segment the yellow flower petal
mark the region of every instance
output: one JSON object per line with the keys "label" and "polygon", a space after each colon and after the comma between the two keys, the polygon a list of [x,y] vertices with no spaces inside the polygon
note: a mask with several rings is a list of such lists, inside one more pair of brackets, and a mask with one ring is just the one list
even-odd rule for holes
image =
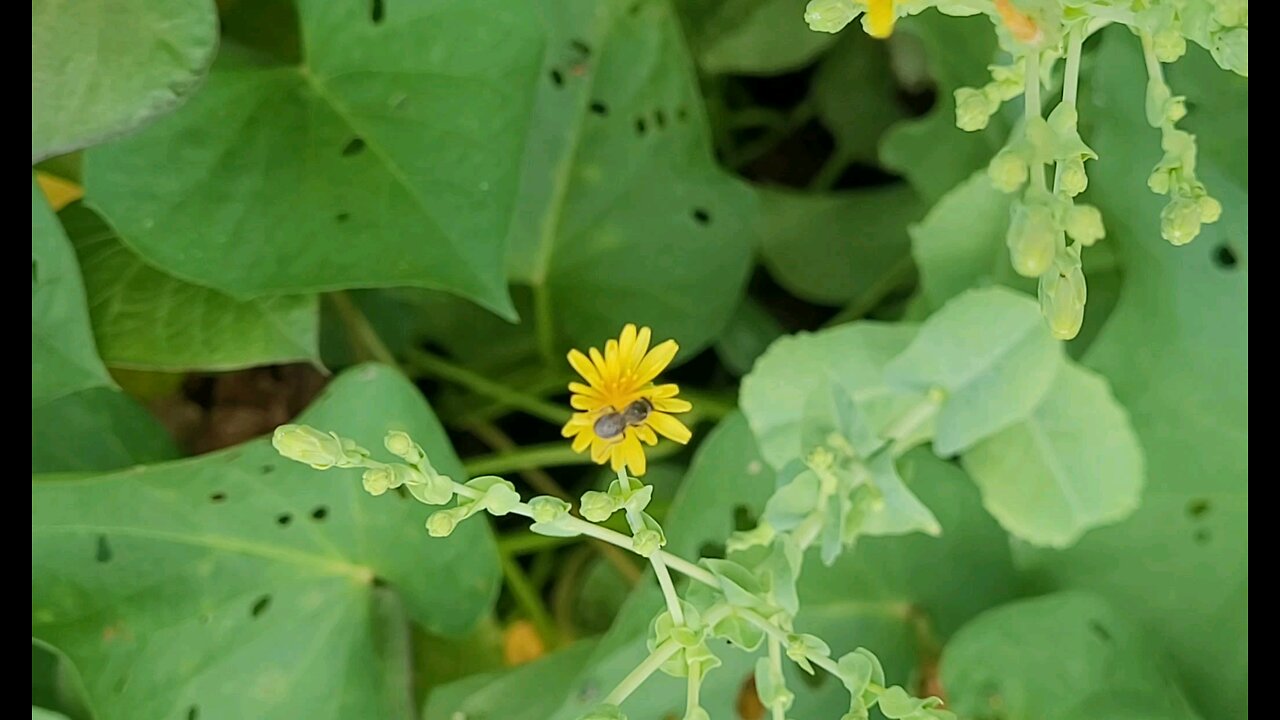
{"label": "yellow flower petal", "polygon": [[579,395],[575,394],[570,397],[570,405],[575,409],[583,411],[589,411],[598,410],[602,404],[599,400],[590,397],[585,395]]}
{"label": "yellow flower petal", "polygon": [[584,354],[577,350],[571,350],[568,354],[568,361],[575,371],[592,385],[598,387],[603,384],[601,377],[597,369],[588,358]]}
{"label": "yellow flower petal", "polygon": [[680,413],[687,412],[692,409],[692,404],[685,400],[677,398],[669,398],[665,399],[655,399],[652,401],[655,409],[663,412],[674,413]]}
{"label": "yellow flower petal", "polygon": [[635,367],[639,365],[648,351],[651,338],[651,330],[647,327],[643,327],[639,331],[636,341],[632,349],[630,357],[626,360],[630,366]]}
{"label": "yellow flower petal", "polygon": [[603,464],[609,456],[611,444],[591,433],[591,455],[592,461],[598,464]]}
{"label": "yellow flower petal", "polygon": [[591,445],[592,439],[592,433],[588,432],[580,432],[573,438],[572,445],[572,450],[577,453],[582,453]]}
{"label": "yellow flower petal", "polygon": [[661,412],[655,411],[650,414],[645,422],[660,434],[680,444],[686,444],[691,437],[691,431],[682,423],[672,416]]}
{"label": "yellow flower petal", "polygon": [[652,428],[647,425],[642,425],[635,428],[635,432],[641,441],[651,446],[656,445],[658,439]]}
{"label": "yellow flower petal", "polygon": [[894,0],[868,0],[867,27],[869,35],[878,38],[888,38],[892,33],[895,22],[894,6]]}
{"label": "yellow flower petal", "polygon": [[636,383],[649,383],[671,362],[678,350],[678,344],[673,340],[667,340],[653,348],[636,369]]}
{"label": "yellow flower petal", "polygon": [[[570,382],[568,388],[571,393],[583,395],[588,397],[597,398],[603,400],[603,395],[599,390],[591,386],[576,382]],[[585,356],[582,357],[585,361]]]}
{"label": "yellow flower petal", "polygon": [[625,435],[621,447],[627,467],[633,475],[638,476],[644,475],[647,469],[645,454],[635,432],[630,430]]}
{"label": "yellow flower petal", "polygon": [[615,472],[621,471],[625,466],[625,459],[623,446],[619,443],[611,447],[610,458],[611,469]]}
{"label": "yellow flower petal", "polygon": [[628,323],[623,328],[618,341],[618,350],[621,362],[624,367],[631,365],[631,359],[637,336],[637,329],[634,324]]}
{"label": "yellow flower petal", "polygon": [[604,352],[605,366],[605,370],[602,374],[606,377],[619,377],[622,373],[622,367],[620,359],[619,344],[616,339],[609,339],[606,343]]}
{"label": "yellow flower petal", "polygon": [[659,399],[675,397],[679,392],[679,387],[675,384],[669,383],[655,386],[651,392],[650,398],[654,400]]}
{"label": "yellow flower petal", "polygon": [[[589,351],[590,358],[597,371],[599,377],[604,378],[609,378],[613,377],[607,370],[607,366],[604,356],[595,348],[590,348]],[[602,381],[598,386],[604,390],[608,383]]]}

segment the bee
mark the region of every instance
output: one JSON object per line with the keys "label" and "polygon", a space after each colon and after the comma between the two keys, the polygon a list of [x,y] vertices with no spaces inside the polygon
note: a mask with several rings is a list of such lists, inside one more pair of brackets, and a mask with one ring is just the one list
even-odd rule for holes
{"label": "bee", "polygon": [[620,412],[611,412],[603,415],[594,422],[593,430],[598,437],[607,440],[614,439],[622,435],[627,427],[633,427],[641,425],[646,421],[653,409],[652,403],[647,398],[641,398],[632,402]]}

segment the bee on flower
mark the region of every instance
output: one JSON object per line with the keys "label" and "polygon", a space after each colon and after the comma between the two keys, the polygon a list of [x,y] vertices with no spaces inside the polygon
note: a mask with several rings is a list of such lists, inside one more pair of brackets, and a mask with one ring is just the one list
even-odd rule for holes
{"label": "bee on flower", "polygon": [[586,383],[571,382],[568,387],[571,393],[570,404],[576,411],[562,430],[563,437],[572,438],[572,449],[579,453],[589,451],[592,461],[601,464],[608,462],[616,472],[625,468],[638,477],[646,472],[646,461],[643,444],[654,446],[659,434],[683,445],[689,441],[692,432],[673,414],[688,412],[692,406],[688,401],[678,398],[679,388],[674,384],[655,384],[655,380],[675,356],[678,346],[674,340],[667,340],[651,348],[651,330],[627,323],[618,338],[607,340],[603,353],[594,347],[585,354],[575,349],[568,353],[568,362]]}

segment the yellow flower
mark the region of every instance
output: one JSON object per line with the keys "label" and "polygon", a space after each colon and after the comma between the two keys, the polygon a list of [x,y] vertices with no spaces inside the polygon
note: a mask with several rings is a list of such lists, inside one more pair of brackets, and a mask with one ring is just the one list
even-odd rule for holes
{"label": "yellow flower", "polygon": [[868,34],[874,37],[883,39],[889,37],[892,33],[895,22],[894,0],[868,0],[867,25]]}
{"label": "yellow flower", "polygon": [[577,410],[562,430],[563,437],[572,438],[573,451],[581,453],[589,449],[592,461],[602,464],[608,461],[616,472],[625,466],[635,476],[643,475],[646,470],[646,461],[642,443],[656,445],[658,433],[683,445],[691,438],[691,431],[671,414],[687,412],[692,407],[690,403],[676,397],[679,391],[675,384],[655,385],[653,381],[675,356],[679,346],[671,339],[650,348],[651,330],[627,323],[618,339],[608,339],[603,353],[591,347],[587,355],[575,349],[568,353],[568,362],[587,384],[573,382],[569,384],[571,406]]}

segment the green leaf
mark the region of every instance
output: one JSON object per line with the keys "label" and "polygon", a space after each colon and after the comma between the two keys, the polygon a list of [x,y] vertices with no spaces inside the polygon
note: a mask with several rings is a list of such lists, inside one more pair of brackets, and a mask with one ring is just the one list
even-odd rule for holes
{"label": "green leaf", "polygon": [[600,3],[593,0],[559,0],[539,4],[550,40],[542,72],[511,236],[508,266],[512,279],[533,287],[535,312],[546,355],[558,355],[562,339],[577,347],[597,346],[629,321],[654,328],[656,338],[675,337],[684,359],[712,342],[736,309],[749,269],[757,209],[751,189],[715,166],[695,72],[677,20],[666,0]]}
{"label": "green leaf", "polygon": [[32,409],[32,473],[94,471],[101,472],[177,458],[179,453],[167,431],[152,415],[125,393],[108,387],[95,387],[64,396]]}
{"label": "green leaf", "polygon": [[[403,673],[405,621],[395,621],[397,602],[408,618],[434,632],[462,633],[487,613],[500,581],[495,545],[484,522],[467,522],[448,539],[430,539],[422,526],[426,510],[404,496],[371,497],[361,489],[358,472],[324,473],[281,459],[265,438],[224,451],[188,460],[76,480],[32,480],[32,633],[66,652],[82,672],[98,718],[158,717],[176,712],[211,717],[402,717],[403,686],[393,693],[387,682]],[[405,429],[423,444],[438,470],[460,478],[462,470],[433,414],[409,382],[385,367],[366,364],[340,375],[299,421],[333,430],[374,448],[389,429]]]}
{"label": "green leaf", "polygon": [[1124,31],[1105,34],[1094,65],[1100,70],[1085,115],[1096,127],[1089,140],[1101,157],[1090,174],[1091,187],[1108,223],[1108,242],[1114,241],[1125,259],[1126,281],[1115,312],[1086,357],[1086,363],[1109,379],[1117,398],[1128,410],[1147,459],[1147,484],[1139,511],[1121,524],[1093,531],[1067,552],[1033,552],[1024,560],[1048,586],[1080,588],[1096,591],[1137,621],[1173,655],[1188,693],[1207,717],[1248,717],[1248,359],[1249,336],[1247,143],[1224,144],[1225,139],[1247,137],[1248,82],[1216,68],[1207,54],[1195,47],[1168,71],[1174,90],[1195,102],[1204,97],[1217,99],[1212,107],[1198,103],[1187,118],[1188,128],[1214,143],[1203,146],[1197,171],[1224,207],[1221,221],[1205,227],[1197,241],[1177,249],[1160,238],[1157,218],[1166,199],[1148,192],[1145,176],[1160,158],[1159,134],[1143,122],[1142,94],[1132,91],[1146,84],[1142,59],[1133,37]]}
{"label": "green leaf", "polygon": [[32,192],[32,407],[93,387],[115,387],[99,357],[93,339],[83,285],[74,252],[33,177]]}
{"label": "green leaf", "polygon": [[[890,127],[909,116],[899,100],[899,88],[892,71],[888,45],[867,35],[858,29],[852,28],[838,36],[842,39],[823,59],[813,78],[812,98],[819,117],[835,138],[837,155],[842,163],[859,162],[877,165],[878,147],[882,138]],[[814,35],[828,35],[810,31]]]}
{"label": "green leaf", "polygon": [[1122,520],[1138,507],[1144,472],[1143,454],[1127,414],[1114,398],[1106,381],[1096,374],[1069,363],[1064,365],[1044,398],[1028,418],[978,442],[962,456],[964,466],[981,490],[985,507],[1011,534],[1035,544],[1064,548],[1078,540],[1088,529]]}
{"label": "green leaf", "polygon": [[973,175],[943,196],[930,210],[924,220],[910,229],[912,252],[919,270],[921,291],[930,306],[936,309],[952,298],[971,288],[993,285],[1008,286],[1034,294],[1037,282],[1017,276],[1012,267],[1005,239],[1010,221],[1011,196],[996,190],[984,171]]}
{"label": "green leaf", "polygon": [[763,228],[759,252],[771,275],[790,293],[810,302],[827,305],[873,305],[909,277],[911,266],[907,227],[923,210],[915,193],[906,184],[887,187],[820,195],[761,189]]}
{"label": "green leaf", "polygon": [[215,3],[210,0],[114,0],[86,5],[65,0],[44,0],[32,4],[32,163],[54,155],[67,153],[120,135],[178,106],[198,85],[218,46],[218,27]]}
{"label": "green leaf", "polygon": [[744,296],[729,322],[717,339],[715,345],[716,352],[721,362],[737,375],[746,374],[771,343],[783,334],[782,326],[762,305],[749,296]]}
{"label": "green leaf", "polygon": [[[1101,717],[1164,720],[1193,720],[1199,717],[1189,706],[1168,663],[1132,624],[1103,599],[1089,593],[1067,592],[1007,604],[980,615],[962,628],[944,650],[941,678],[948,692],[949,708],[963,717],[981,717],[999,707],[1000,716],[1012,720],[1093,720]],[[1113,708],[1111,697],[1138,699],[1129,712],[1100,712],[1102,703]]]}
{"label": "green leaf", "polygon": [[[899,474],[896,464],[887,455],[868,464],[872,474],[872,482],[879,491],[883,506],[872,512],[868,513],[859,532],[864,535],[897,535],[919,532],[937,536],[942,530],[932,511],[912,492]],[[908,464],[909,469],[915,467]]]}
{"label": "green leaf", "polygon": [[772,75],[798,69],[810,62],[837,40],[835,35],[811,31],[804,20],[805,0],[720,0],[714,3],[703,0],[681,0],[676,4],[686,21],[699,65],[704,72],[717,74]]}
{"label": "green leaf", "polygon": [[921,391],[940,386],[947,394],[938,415],[933,447],[941,456],[953,455],[988,435],[1028,416],[1049,388],[1062,363],[1062,346],[1049,335],[1035,301],[1023,295],[998,287],[969,291],[951,300],[923,324],[911,345],[889,363],[885,373],[890,382]]}
{"label": "green leaf", "polygon": [[895,35],[909,36],[920,40],[914,55],[922,54],[936,85],[936,102],[928,114],[922,118],[907,120],[890,129],[881,144],[881,158],[885,166],[904,175],[927,202],[934,202],[985,164],[1003,145],[1012,124],[997,113],[986,130],[975,133],[962,132],[955,124],[954,89],[963,86],[983,86],[990,80],[987,65],[996,58],[996,38],[991,21],[984,15],[952,18],[933,11],[901,20]]}
{"label": "green leaf", "polygon": [[358,286],[401,285],[444,289],[473,299],[502,314],[511,312],[502,271],[503,239],[510,218],[539,49],[539,35],[528,5],[497,0],[452,0],[434,4],[333,3],[326,0],[301,0],[298,7],[305,55],[300,65],[287,65],[230,45],[224,47],[203,89],[186,106],[135,136],[91,151],[86,158],[86,191],[90,202],[145,261],[170,275],[244,299]]}
{"label": "green leaf", "polygon": [[80,259],[95,335],[105,363],[115,367],[166,371],[223,370],[294,361],[318,361],[318,301],[314,295],[278,296],[239,301],[223,293],[179,280],[149,266],[123,243],[105,222],[90,210],[79,204],[66,208],[59,214]]}
{"label": "green leaf", "polygon": [[883,382],[883,368],[888,361],[906,348],[917,332],[914,326],[859,322],[812,334],[804,333],[781,338],[760,358],[752,372],[744,378],[739,401],[764,456],[774,468],[782,468],[800,455],[802,430],[807,402],[811,394],[829,383],[843,387],[859,405],[871,427],[878,429],[898,412],[916,401],[912,396],[892,392]]}
{"label": "green leaf", "polygon": [[596,645],[596,640],[588,639],[573,644],[529,663],[507,670],[468,677],[435,690],[429,697],[422,713],[423,718],[501,718],[513,720],[527,719],[532,720],[548,717],[562,700],[572,692],[571,686],[577,674],[584,669]]}

